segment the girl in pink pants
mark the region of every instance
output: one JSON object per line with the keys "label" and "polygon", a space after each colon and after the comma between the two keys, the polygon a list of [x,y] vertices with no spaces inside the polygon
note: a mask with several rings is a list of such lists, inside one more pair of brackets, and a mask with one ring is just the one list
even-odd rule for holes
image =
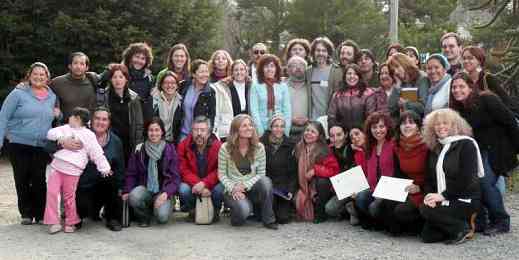
{"label": "girl in pink pants", "polygon": [[64,232],[70,233],[75,231],[75,224],[80,222],[76,209],[76,203],[75,199],[77,186],[79,178],[90,159],[95,163],[99,172],[106,176],[111,174],[110,166],[103,152],[102,148],[99,144],[94,133],[85,127],[89,119],[89,110],[82,108],[75,108],[68,120],[68,124],[48,130],[47,139],[59,142],[67,138],[76,138],[80,140],[83,146],[82,149],[74,151],[63,149],[56,152],[51,163],[52,171],[48,178],[47,185],[46,207],[44,217],[44,223],[49,225],[49,233],[53,234],[62,230],[60,218],[58,211],[60,194],[64,200],[65,220]]}

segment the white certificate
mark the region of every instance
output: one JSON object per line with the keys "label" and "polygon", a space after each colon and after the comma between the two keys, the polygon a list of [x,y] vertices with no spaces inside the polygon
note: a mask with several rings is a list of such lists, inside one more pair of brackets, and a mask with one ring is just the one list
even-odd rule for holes
{"label": "white certificate", "polygon": [[374,197],[385,199],[402,202],[405,202],[407,197],[408,193],[405,188],[413,183],[413,180],[409,179],[396,178],[392,177],[382,176],[378,182],[378,183],[373,194]]}
{"label": "white certificate", "polygon": [[363,171],[360,165],[337,175],[330,178],[332,184],[337,196],[339,200],[349,197],[354,193],[357,193],[364,190],[370,188]]}

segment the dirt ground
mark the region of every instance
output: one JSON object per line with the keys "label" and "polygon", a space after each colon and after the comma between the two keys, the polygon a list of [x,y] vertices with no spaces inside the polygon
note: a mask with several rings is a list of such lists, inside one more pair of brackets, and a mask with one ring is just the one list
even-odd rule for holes
{"label": "dirt ground", "polygon": [[186,214],[176,213],[169,223],[161,226],[155,225],[149,228],[129,227],[120,232],[111,232],[99,222],[87,222],[81,230],[72,234],[61,233],[54,235],[49,235],[45,226],[41,225],[23,226],[19,224],[11,166],[3,160],[0,164],[0,259],[185,259],[517,259],[519,235],[519,194],[508,194],[506,205],[512,217],[512,233],[491,238],[478,234],[475,239],[458,246],[448,246],[441,244],[424,244],[416,237],[393,237],[381,232],[366,231],[358,227],[353,227],[345,222],[331,221],[317,225],[309,223],[294,223],[281,226],[278,231],[267,230],[258,223],[249,223],[242,227],[231,227],[226,216],[219,223],[208,226],[197,226],[184,220]]}

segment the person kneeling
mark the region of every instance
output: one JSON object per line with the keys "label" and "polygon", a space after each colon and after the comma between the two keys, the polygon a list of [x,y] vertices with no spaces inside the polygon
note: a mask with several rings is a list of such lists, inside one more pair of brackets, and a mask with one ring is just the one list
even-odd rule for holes
{"label": "person kneeling", "polygon": [[[218,176],[225,188],[224,198],[226,206],[230,207],[231,213],[231,225],[236,226],[243,225],[252,212],[259,213],[264,226],[270,229],[278,229],[272,206],[273,196],[271,179],[266,176],[266,158],[264,145],[260,143],[254,127],[252,118],[248,115],[244,114],[240,114],[235,117],[231,123],[230,133],[226,143],[223,144],[219,152],[218,161]],[[259,207],[254,210],[253,206]]]}
{"label": "person kneeling", "polygon": [[146,128],[147,134],[147,139],[144,143],[137,146],[135,151],[130,157],[126,174],[125,185],[122,198],[129,201],[129,205],[133,208],[140,227],[149,227],[152,214],[157,218],[157,222],[161,224],[167,223],[172,211],[171,197],[177,192],[180,182],[180,177],[178,171],[178,160],[173,143],[167,143],[164,139],[164,125],[160,119],[155,117],[148,124]]}
{"label": "person kneeling", "polygon": [[191,132],[178,146],[178,151],[182,181],[179,190],[180,199],[182,206],[182,210],[190,213],[189,218],[191,221],[194,217],[194,213],[196,197],[211,197],[214,210],[214,215],[213,222],[218,221],[223,198],[223,185],[218,182],[218,177],[217,173],[218,167],[218,152],[222,143],[211,132],[211,124],[209,119],[204,116],[197,116],[193,122]]}

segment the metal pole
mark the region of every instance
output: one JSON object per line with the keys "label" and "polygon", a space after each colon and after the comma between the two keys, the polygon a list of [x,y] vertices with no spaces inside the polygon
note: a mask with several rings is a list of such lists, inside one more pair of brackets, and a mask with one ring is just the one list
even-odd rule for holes
{"label": "metal pole", "polygon": [[399,0],[390,0],[390,27],[389,31],[390,41],[392,43],[397,43],[398,41],[398,12]]}

